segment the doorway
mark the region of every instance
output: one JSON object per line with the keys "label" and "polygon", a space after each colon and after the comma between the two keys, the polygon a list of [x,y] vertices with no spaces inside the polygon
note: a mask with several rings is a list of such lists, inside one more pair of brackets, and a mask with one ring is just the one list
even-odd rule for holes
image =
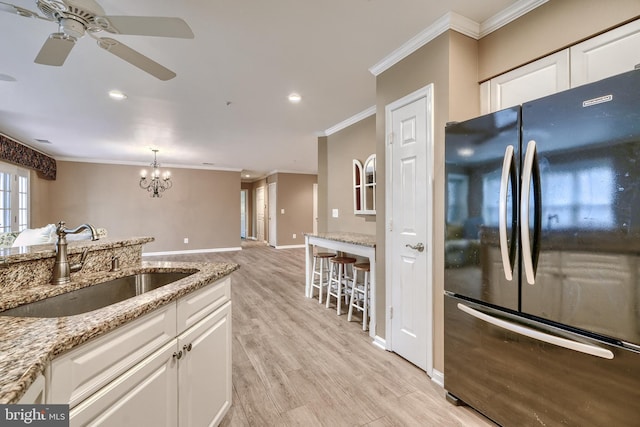
{"label": "doorway", "polygon": [[268,219],[269,223],[268,236],[269,245],[273,247],[277,247],[277,198],[276,183],[269,183],[268,186]]}
{"label": "doorway", "polygon": [[433,346],[432,247],[432,221],[431,217],[432,201],[433,163],[433,85],[429,85],[386,106],[386,136],[388,134],[386,164],[386,217],[389,225],[386,229],[386,266],[387,331],[387,347],[427,372],[431,376],[433,368]]}
{"label": "doorway", "polygon": [[240,197],[240,201],[241,217],[240,219],[241,223],[240,234],[241,239],[247,239],[248,219],[248,214],[247,216],[248,208],[248,190],[241,190]]}
{"label": "doorway", "polygon": [[265,232],[264,234],[265,226],[264,220],[265,218],[264,187],[263,186],[256,188],[256,201],[255,205],[256,219],[256,240],[260,242],[265,242]]}

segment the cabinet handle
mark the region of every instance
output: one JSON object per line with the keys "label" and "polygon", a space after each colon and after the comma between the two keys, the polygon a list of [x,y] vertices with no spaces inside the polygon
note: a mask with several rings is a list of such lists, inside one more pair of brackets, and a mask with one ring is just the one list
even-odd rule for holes
{"label": "cabinet handle", "polygon": [[187,344],[189,345],[185,345],[184,344],[183,349],[185,353],[192,350],[192,343]]}
{"label": "cabinet handle", "polygon": [[177,351],[179,352],[174,352],[173,354],[173,358],[178,360],[182,358],[183,352],[181,351]]}

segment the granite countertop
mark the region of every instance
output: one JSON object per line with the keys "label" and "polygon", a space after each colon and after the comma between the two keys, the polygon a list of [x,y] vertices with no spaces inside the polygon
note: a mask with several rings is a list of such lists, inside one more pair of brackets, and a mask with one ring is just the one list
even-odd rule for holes
{"label": "granite countertop", "polygon": [[[26,390],[54,357],[91,339],[97,337],[157,308],[173,301],[212,282],[228,275],[240,267],[235,263],[202,263],[158,262],[144,261],[141,266],[126,268],[119,271],[92,275],[77,283],[56,287],[56,294],[117,278],[142,272],[194,272],[190,276],[159,288],[112,305],[86,313],[72,316],[55,318],[35,318],[0,316],[0,404],[15,403],[20,399]],[[17,295],[3,295],[0,299],[0,305],[4,309],[38,299],[39,289],[30,289]],[[106,239],[99,241],[101,245],[119,244]],[[53,285],[41,285],[50,289]]]}
{"label": "granite countertop", "polygon": [[330,240],[358,245],[371,247],[375,248],[376,244],[376,236],[374,235],[360,233],[346,232],[328,232],[326,233],[305,233],[305,236],[314,237]]}
{"label": "granite countertop", "polygon": [[[0,262],[4,264],[9,264],[55,257],[56,247],[53,243],[40,245],[25,246],[0,249]],[[148,243],[153,241],[154,237],[133,237],[125,239],[103,238],[95,241],[85,240],[69,241],[67,244],[67,253],[70,255],[80,253],[86,248],[92,251],[117,248],[125,246]]]}

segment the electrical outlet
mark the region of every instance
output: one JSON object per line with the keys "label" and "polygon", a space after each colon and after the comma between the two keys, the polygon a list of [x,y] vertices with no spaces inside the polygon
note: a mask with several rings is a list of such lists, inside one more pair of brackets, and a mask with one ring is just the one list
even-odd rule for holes
{"label": "electrical outlet", "polygon": [[188,244],[189,243],[189,239],[185,237],[184,240],[184,244]]}
{"label": "electrical outlet", "polygon": [[297,236],[294,232],[293,237],[293,239],[296,239]]}

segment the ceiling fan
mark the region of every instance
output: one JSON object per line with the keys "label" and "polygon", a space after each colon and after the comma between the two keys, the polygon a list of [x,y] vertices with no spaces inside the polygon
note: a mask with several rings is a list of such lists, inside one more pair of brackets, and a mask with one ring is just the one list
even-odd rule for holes
{"label": "ceiling fan", "polygon": [[101,6],[93,0],[36,0],[36,6],[44,16],[30,10],[11,4],[0,1],[0,11],[15,13],[23,17],[39,19],[58,23],[59,31],[51,34],[42,47],[35,60],[36,63],[54,66],[62,66],[76,42],[86,34],[95,39],[100,47],[161,80],[169,80],[176,76],[174,72],[111,37],[98,37],[97,34],[102,31],[114,34],[151,36],[178,38],[194,38],[194,34],[186,22],[180,18],[168,17],[118,16],[107,16]]}

